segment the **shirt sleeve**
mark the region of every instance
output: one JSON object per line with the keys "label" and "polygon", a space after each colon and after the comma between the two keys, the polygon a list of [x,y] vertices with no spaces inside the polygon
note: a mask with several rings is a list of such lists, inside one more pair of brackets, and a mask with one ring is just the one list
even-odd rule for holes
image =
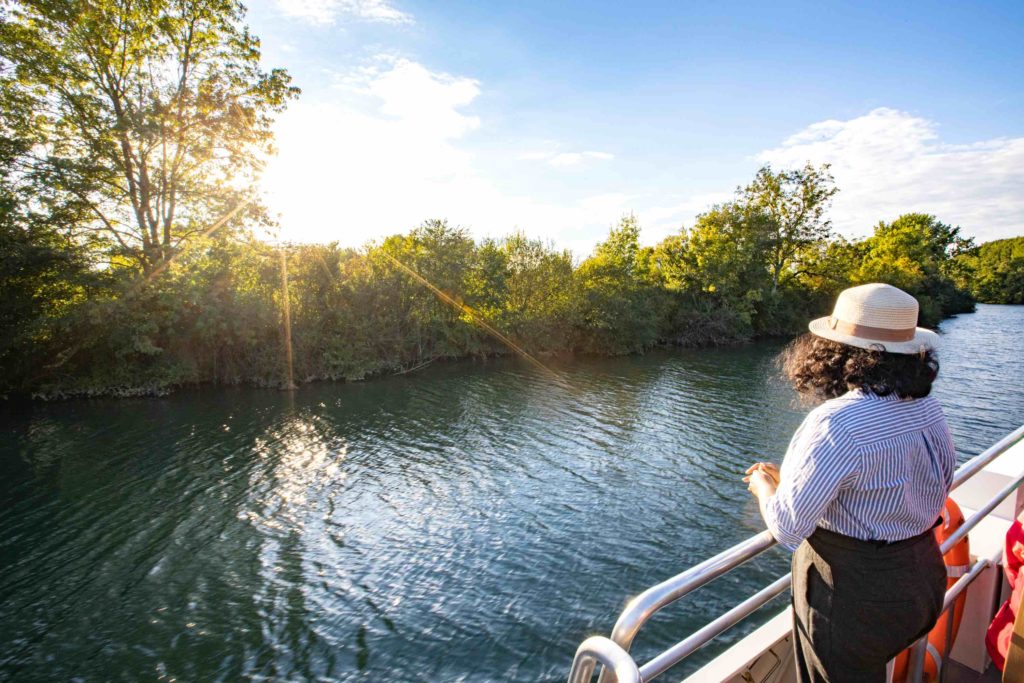
{"label": "shirt sleeve", "polygon": [[804,421],[791,440],[780,471],[781,480],[776,492],[764,505],[765,522],[772,535],[784,546],[794,551],[802,541],[813,533],[827,508],[843,488],[856,480],[858,472],[858,462],[855,445],[846,433],[827,416],[821,416],[812,412]]}

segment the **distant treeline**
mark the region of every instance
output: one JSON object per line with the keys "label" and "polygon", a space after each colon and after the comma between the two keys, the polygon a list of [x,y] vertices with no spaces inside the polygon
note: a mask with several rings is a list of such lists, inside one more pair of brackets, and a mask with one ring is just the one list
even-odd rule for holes
{"label": "distant treeline", "polygon": [[[876,227],[873,237],[851,242],[831,236],[822,210],[833,189],[826,169],[809,168],[780,174],[766,168],[730,202],[699,216],[695,225],[651,247],[640,247],[637,220],[625,216],[586,260],[576,264],[571,254],[518,233],[499,240],[474,241],[466,231],[438,220],[357,250],[329,244],[285,247],[296,380],[359,380],[372,375],[407,371],[434,360],[507,354],[510,350],[480,325],[485,322],[533,354],[563,353],[628,354],[663,345],[699,346],[733,343],[758,337],[799,333],[812,316],[827,313],[837,291],[855,284],[884,280],[913,293],[921,303],[921,324],[933,326],[949,314],[973,310],[972,289],[984,300],[1003,300],[1004,293],[1021,291],[1021,238],[975,247],[933,216],[910,213]],[[145,274],[138,266],[95,268],[87,247],[48,231],[37,232],[7,222],[0,233],[3,338],[0,342],[0,391],[9,395],[53,396],[154,393],[193,383],[279,385],[284,375],[281,249],[230,232],[194,240],[161,272]],[[447,303],[408,271],[416,273],[449,298]]]}
{"label": "distant treeline", "polygon": [[988,242],[970,249],[958,257],[969,276],[960,282],[978,302],[1000,304],[1024,304],[1024,236]]}

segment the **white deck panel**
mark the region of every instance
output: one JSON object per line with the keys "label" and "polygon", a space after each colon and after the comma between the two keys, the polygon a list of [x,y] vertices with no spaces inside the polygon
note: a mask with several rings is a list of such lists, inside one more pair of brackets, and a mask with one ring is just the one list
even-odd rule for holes
{"label": "white deck panel", "polygon": [[[781,683],[795,680],[792,658],[792,645],[789,639],[792,629],[792,611],[787,607],[767,622],[690,676],[683,683],[740,682],[748,680],[743,677],[743,673],[750,673],[752,680],[768,683]],[[764,664],[759,666],[761,659],[765,659]],[[772,654],[764,658],[771,650]]]}

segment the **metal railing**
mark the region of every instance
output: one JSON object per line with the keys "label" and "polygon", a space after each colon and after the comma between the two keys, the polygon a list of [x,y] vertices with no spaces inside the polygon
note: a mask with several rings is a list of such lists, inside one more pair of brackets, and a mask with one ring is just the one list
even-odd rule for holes
{"label": "metal railing", "polygon": [[[648,589],[629,601],[613,628],[610,639],[601,638],[602,646],[591,638],[583,644],[592,643],[587,651],[581,645],[574,660],[570,683],[583,683],[589,680],[596,663],[602,664],[599,683],[612,683],[616,681],[650,681],[676,664],[789,588],[791,579],[788,573],[686,638],[639,667],[628,653],[637,633],[654,614],[700,587],[732,570],[776,545],[776,541],[768,531],[763,531],[679,574]],[[963,465],[955,473],[951,490],[961,485],[1015,444],[1024,438],[1024,426],[1021,426]],[[974,514],[942,547],[943,554],[964,536],[1018,487],[1024,480],[1024,474]],[[626,656],[639,671],[639,679],[619,678],[619,666],[606,665],[603,658],[617,657]],[[589,660],[589,671],[579,663],[582,657]],[[951,590],[962,584],[960,580]],[[961,590],[971,581],[965,581]]]}
{"label": "metal railing", "polygon": [[[1024,473],[1022,473],[967,519],[940,547],[940,552],[944,555],[951,549],[1001,503],[1019,488],[1024,482]],[[986,557],[975,563],[966,574],[947,590],[942,611],[943,613],[952,608],[957,598],[982,571],[992,563]],[[929,638],[926,634],[912,646],[910,674],[908,680],[915,683],[922,681],[925,656],[929,646]],[[952,646],[951,633],[947,632],[946,649],[936,660],[940,669],[947,659],[949,650]],[[947,621],[947,629],[951,629],[954,619],[950,617]],[[1017,432],[1024,430],[1022,426]]]}
{"label": "metal railing", "polygon": [[[947,590],[939,618],[948,611],[954,608],[956,601],[967,588],[981,573],[985,569],[991,566],[991,561],[986,558],[978,561]],[[914,643],[911,648],[910,661],[910,672],[906,680],[916,683],[920,683],[923,679],[926,654],[931,647],[928,634]],[[955,618],[951,614],[946,621],[946,631],[944,650],[941,654],[937,653],[936,659],[939,671],[940,681],[944,681],[946,668],[944,665],[948,658],[953,642],[952,630]]]}
{"label": "metal railing", "polygon": [[593,636],[584,641],[577,650],[569,677],[569,683],[587,683],[591,680],[596,664],[600,662],[606,671],[610,669],[615,680],[620,683],[640,683],[642,678],[635,662],[625,650],[608,638],[601,636]]}

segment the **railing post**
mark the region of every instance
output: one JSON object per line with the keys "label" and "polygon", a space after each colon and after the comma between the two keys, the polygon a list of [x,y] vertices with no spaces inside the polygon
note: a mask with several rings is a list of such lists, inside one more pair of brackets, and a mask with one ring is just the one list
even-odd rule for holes
{"label": "railing post", "polygon": [[947,665],[953,644],[953,627],[957,611],[957,606],[955,602],[949,609],[946,621],[946,629],[944,650],[942,654],[942,658],[939,675],[939,682],[944,683],[946,679],[947,669]]}
{"label": "railing post", "polygon": [[594,636],[585,640],[579,647],[574,658],[573,665],[568,678],[568,683],[590,683],[596,664],[600,663],[613,682],[618,683],[642,683],[639,670],[635,662],[626,651],[611,640],[602,636]]}
{"label": "railing post", "polygon": [[913,644],[910,655],[910,662],[908,680],[911,683],[922,683],[923,680],[924,666],[928,643],[928,636],[926,635]]}

